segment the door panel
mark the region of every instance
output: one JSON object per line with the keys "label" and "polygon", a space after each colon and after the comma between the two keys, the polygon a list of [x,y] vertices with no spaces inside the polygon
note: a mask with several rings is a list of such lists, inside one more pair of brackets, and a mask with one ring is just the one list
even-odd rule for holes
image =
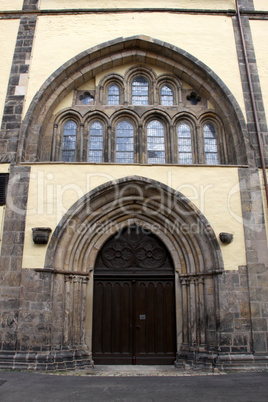
{"label": "door panel", "polygon": [[132,364],[132,288],[131,281],[115,281],[95,280],[94,289],[93,335],[93,348],[94,360],[96,364]]}
{"label": "door panel", "polygon": [[93,357],[95,363],[104,364],[172,364],[175,358],[175,308],[174,269],[173,262],[167,248],[159,238],[151,232],[139,226],[132,226],[124,229],[108,239],[98,254],[95,265],[94,282],[93,323]]}
{"label": "door panel", "polygon": [[176,350],[175,335],[175,311],[174,307],[175,303],[174,286],[173,281],[166,281],[162,280],[161,282],[157,281],[137,281],[136,286],[136,317],[136,341],[135,350],[136,364],[173,364],[175,357]]}
{"label": "door panel", "polygon": [[147,280],[124,280],[110,281],[96,278],[94,288],[93,340],[93,358],[96,364],[170,364],[174,362],[176,349],[175,342],[175,307],[174,280],[151,281]]}

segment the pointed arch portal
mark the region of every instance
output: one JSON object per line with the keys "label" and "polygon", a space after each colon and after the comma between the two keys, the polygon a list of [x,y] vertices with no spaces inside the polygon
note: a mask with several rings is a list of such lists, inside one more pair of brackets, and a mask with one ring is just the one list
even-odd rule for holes
{"label": "pointed arch portal", "polygon": [[[148,338],[137,339],[137,330],[129,335],[128,339],[132,346],[128,356],[133,363],[133,356],[148,364],[149,360],[144,354],[152,352],[148,348],[153,330],[162,332],[162,339],[170,337],[169,345],[173,343],[174,349],[169,351],[171,360],[177,355],[177,362],[190,353],[211,353],[217,349],[218,341],[217,331],[219,320],[219,311],[217,277],[223,270],[223,262],[219,245],[213,230],[206,219],[186,197],[163,184],[146,178],[133,176],[107,183],[87,194],[68,211],[54,232],[46,254],[45,269],[68,273],[71,275],[55,275],[54,288],[53,336],[52,343],[55,348],[73,348],[84,347],[92,356],[92,335],[102,337],[102,342],[115,342],[113,348],[124,351],[124,346],[116,344],[122,337],[123,327],[119,330],[124,315],[122,309],[126,307],[126,303],[131,303],[132,315],[127,327],[140,326],[145,333],[149,331]],[[154,297],[159,305],[150,318],[152,324],[147,328],[143,318],[148,314],[145,300],[143,306],[141,300]],[[106,322],[106,327],[97,328],[100,323],[95,317],[92,325],[93,310],[101,313]],[[116,305],[110,318],[103,315],[105,310],[101,303]],[[104,350],[99,338],[95,338],[93,344],[95,355]],[[141,310],[133,312],[137,307],[137,299],[129,299],[134,291],[138,292],[138,299],[141,304]],[[167,346],[162,343],[160,349],[155,348],[154,355],[160,355]],[[163,332],[165,320],[169,320],[168,328],[171,332]],[[110,334],[118,330],[117,336],[105,337],[111,326]],[[161,329],[156,328],[156,321],[163,319]],[[109,356],[115,358],[114,363],[123,361],[117,356]],[[133,353],[133,344],[136,352],[139,347],[140,355]],[[159,301],[164,298],[169,299],[168,304]],[[162,313],[166,309],[170,314]],[[103,296],[104,287],[107,294]],[[150,301],[148,309],[153,305]],[[109,352],[113,353],[112,345]],[[113,296],[111,292],[116,288]]]}

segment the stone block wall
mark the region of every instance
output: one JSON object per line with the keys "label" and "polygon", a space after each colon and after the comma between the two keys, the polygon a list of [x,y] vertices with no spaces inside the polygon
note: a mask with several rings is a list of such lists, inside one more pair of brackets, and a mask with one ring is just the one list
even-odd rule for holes
{"label": "stone block wall", "polygon": [[16,349],[18,340],[18,325],[20,304],[21,280],[21,271],[23,251],[24,239],[25,222],[29,181],[30,168],[26,167],[12,166],[10,172],[7,199],[7,204],[6,208],[1,249],[0,266],[0,276],[1,280],[0,289],[0,311],[1,333],[1,342],[0,349]]}
{"label": "stone block wall", "polygon": [[268,350],[268,317],[267,313],[268,301],[268,254],[267,241],[264,218],[264,213],[262,205],[262,197],[260,179],[258,170],[244,169],[240,169],[239,173],[241,193],[242,209],[244,224],[248,273],[249,295],[251,313],[252,331],[252,349],[253,353],[267,354]]}
{"label": "stone block wall", "polygon": [[23,269],[22,274],[20,298],[20,304],[18,328],[18,340],[17,351],[46,351],[50,349],[51,341],[51,324],[52,316],[51,287],[51,275],[47,273],[40,273],[30,269]]}
{"label": "stone block wall", "polygon": [[248,275],[246,266],[241,266],[238,271],[226,271],[221,275],[219,277],[219,288],[220,310],[220,329],[219,352],[222,353],[251,353],[251,318],[250,303],[248,289]]}
{"label": "stone block wall", "polygon": [[37,16],[22,16],[20,22],[11,70],[6,98],[0,134],[0,162],[12,162],[16,160],[17,147],[22,117],[23,106],[29,68],[29,62],[31,54]]}

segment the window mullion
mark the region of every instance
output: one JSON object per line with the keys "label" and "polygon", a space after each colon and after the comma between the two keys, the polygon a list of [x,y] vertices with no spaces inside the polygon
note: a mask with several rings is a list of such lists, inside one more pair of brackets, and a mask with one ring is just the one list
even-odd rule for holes
{"label": "window mullion", "polygon": [[58,152],[60,148],[59,140],[60,142],[60,137],[58,133],[58,124],[55,123],[53,126],[53,131],[52,148],[52,152],[51,159],[52,161],[56,161],[59,160],[59,152]]}
{"label": "window mullion", "polygon": [[196,137],[195,135],[196,141],[196,153],[197,163],[200,164],[205,164],[204,144],[204,140],[201,131],[201,127],[202,126],[198,125],[196,127]]}
{"label": "window mullion", "polygon": [[138,128],[138,132],[137,145],[136,143],[137,149],[137,163],[144,163],[143,152],[144,147],[143,142],[143,128],[142,124],[139,124]]}
{"label": "window mullion", "polygon": [[84,124],[82,123],[80,123],[80,132],[79,139],[77,145],[78,150],[77,153],[78,158],[77,158],[79,162],[83,161],[85,159],[83,159],[84,141]]}
{"label": "window mullion", "polygon": [[170,124],[169,127],[169,138],[167,138],[167,148],[166,148],[168,152],[167,159],[168,162],[169,160],[171,164],[176,163],[177,163],[177,153],[175,152],[174,135],[174,125]]}

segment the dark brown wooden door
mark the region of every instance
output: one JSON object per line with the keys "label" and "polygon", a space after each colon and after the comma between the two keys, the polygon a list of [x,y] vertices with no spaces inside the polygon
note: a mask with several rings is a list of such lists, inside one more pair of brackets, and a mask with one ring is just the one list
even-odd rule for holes
{"label": "dark brown wooden door", "polygon": [[[99,256],[96,263],[94,281],[93,320],[93,358],[96,364],[170,364],[174,362],[176,350],[175,305],[174,276],[172,262],[164,245],[153,234],[136,233],[137,227],[134,232],[124,232],[108,241]],[[138,258],[132,255],[138,252]],[[120,258],[124,260],[120,265]],[[136,261],[135,267],[132,261]]]}

